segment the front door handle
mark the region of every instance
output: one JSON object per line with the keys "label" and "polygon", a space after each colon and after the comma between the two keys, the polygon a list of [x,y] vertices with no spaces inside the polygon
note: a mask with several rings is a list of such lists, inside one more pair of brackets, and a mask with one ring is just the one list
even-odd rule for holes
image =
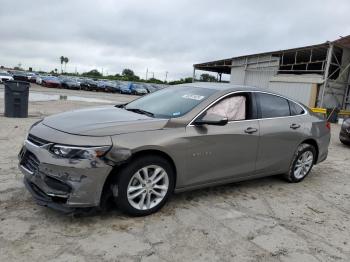
{"label": "front door handle", "polygon": [[258,129],[250,127],[249,127],[245,130],[244,131],[245,133],[250,134],[254,133],[258,131]]}
{"label": "front door handle", "polygon": [[294,123],[290,125],[290,128],[293,129],[297,129],[301,127],[299,124],[296,124]]}

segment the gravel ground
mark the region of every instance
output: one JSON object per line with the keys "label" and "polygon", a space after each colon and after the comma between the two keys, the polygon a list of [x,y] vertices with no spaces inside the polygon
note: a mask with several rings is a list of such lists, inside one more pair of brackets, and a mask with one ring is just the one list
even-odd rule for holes
{"label": "gravel ground", "polygon": [[[17,154],[30,125],[42,117],[55,113],[78,108],[99,105],[105,103],[89,103],[69,100],[30,102],[30,117],[26,119],[12,119],[3,117],[3,99],[0,99],[0,261],[174,261],[350,261],[350,148],[342,145],[338,139],[339,125],[332,125],[332,138],[328,159],[314,168],[309,177],[299,184],[289,184],[277,176],[184,193],[174,196],[166,206],[158,213],[147,217],[137,218],[127,217],[116,210],[105,214],[77,218],[63,215],[57,212],[36,205],[22,183],[22,176],[17,167]],[[127,101],[134,98],[129,96],[32,87],[31,92],[41,92],[48,94],[78,95],[97,98],[117,102]],[[0,85],[0,94],[4,91]]]}

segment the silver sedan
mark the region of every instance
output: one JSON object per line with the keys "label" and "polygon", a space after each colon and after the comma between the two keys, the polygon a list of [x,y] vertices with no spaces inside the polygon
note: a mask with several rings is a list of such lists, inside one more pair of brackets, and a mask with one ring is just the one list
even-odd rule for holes
{"label": "silver sedan", "polygon": [[75,212],[84,208],[104,208],[113,202],[126,213],[137,216],[150,214],[160,209],[173,193],[261,177],[281,174],[290,182],[300,182],[308,175],[314,165],[326,159],[330,137],[329,124],[311,112],[304,105],[280,95],[259,89],[243,86],[235,86],[227,84],[195,83],[166,88],[142,97],[127,104],[92,108],[63,113],[47,117],[32,126],[19,155],[19,168],[24,174],[24,183],[38,204],[57,209],[66,212]]}

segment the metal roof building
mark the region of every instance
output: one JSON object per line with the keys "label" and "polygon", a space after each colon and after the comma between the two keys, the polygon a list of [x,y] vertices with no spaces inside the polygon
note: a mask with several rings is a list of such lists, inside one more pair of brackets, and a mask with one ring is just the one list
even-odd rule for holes
{"label": "metal roof building", "polygon": [[343,109],[350,109],[350,77],[349,73],[350,63],[350,35],[333,41],[329,41],[320,44],[270,52],[241,56],[220,60],[202,63],[193,65],[194,69],[194,78],[197,70],[213,72],[217,73],[220,80],[222,74],[230,74],[230,83],[240,85],[248,85],[268,89],[293,98],[311,107],[337,107]]}

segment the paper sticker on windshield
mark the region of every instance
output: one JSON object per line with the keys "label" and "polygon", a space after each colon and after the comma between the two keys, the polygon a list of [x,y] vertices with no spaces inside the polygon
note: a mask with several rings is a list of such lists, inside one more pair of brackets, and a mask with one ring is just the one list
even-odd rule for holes
{"label": "paper sticker on windshield", "polygon": [[176,116],[177,116],[181,114],[181,112],[175,112],[171,115]]}
{"label": "paper sticker on windshield", "polygon": [[197,95],[190,94],[186,94],[182,96],[183,98],[188,99],[198,100],[199,101],[203,99],[204,97],[205,96]]}

